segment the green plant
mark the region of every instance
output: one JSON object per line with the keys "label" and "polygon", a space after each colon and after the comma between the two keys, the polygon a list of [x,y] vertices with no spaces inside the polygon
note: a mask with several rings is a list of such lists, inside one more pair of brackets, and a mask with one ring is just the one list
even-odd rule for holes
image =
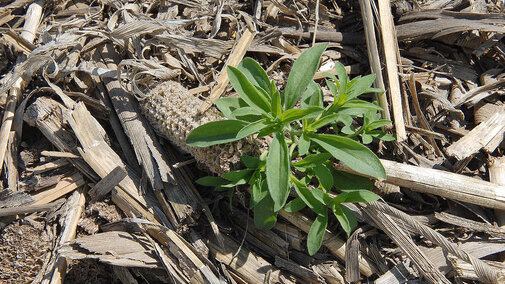
{"label": "green plant", "polygon": [[[272,140],[268,149],[259,157],[241,156],[245,169],[228,172],[221,177],[206,177],[199,179],[197,183],[233,193],[233,188],[238,185],[249,184],[251,188],[250,206],[254,211],[254,221],[256,226],[263,229],[270,229],[275,225],[277,214],[281,209],[292,212],[308,207],[318,215],[309,232],[307,242],[309,254],[314,254],[320,248],[328,221],[328,207],[335,216],[348,236],[357,224],[351,211],[340,204],[348,202],[366,202],[375,200],[379,197],[371,192],[372,184],[370,179],[338,171],[332,166],[335,159],[341,161],[355,171],[380,180],[386,177],[384,168],[375,154],[357,140],[361,139],[364,144],[370,143],[373,137],[384,140],[393,140],[392,136],[382,132],[379,128],[391,122],[379,119],[380,106],[357,98],[360,94],[383,91],[371,87],[376,75],[370,75],[349,80],[343,64],[336,64],[337,77],[328,73],[326,83],[333,96],[333,102],[325,107],[320,86],[312,79],[319,65],[320,58],[328,44],[322,44],[308,49],[295,61],[282,95],[258,63],[250,58],[245,58],[237,68],[229,66],[227,70],[230,81],[240,98],[231,97],[218,99],[215,104],[227,119],[208,123],[197,128],[189,134],[186,141],[189,146],[203,147],[235,141],[251,135],[259,137],[271,136]],[[286,204],[292,187],[296,193],[295,198]],[[335,188],[339,191],[338,195],[331,193]],[[295,107],[300,100],[300,107]],[[359,121],[363,123],[357,128]]]}

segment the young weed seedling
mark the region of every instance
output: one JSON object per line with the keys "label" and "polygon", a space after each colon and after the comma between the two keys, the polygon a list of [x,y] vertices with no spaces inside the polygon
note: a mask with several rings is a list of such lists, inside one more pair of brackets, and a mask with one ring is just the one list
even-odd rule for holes
{"label": "young weed seedling", "polygon": [[[215,104],[227,119],[202,125],[191,132],[186,141],[189,146],[205,147],[239,140],[254,134],[259,138],[269,135],[273,138],[267,150],[259,157],[241,156],[245,169],[228,172],[222,177],[203,177],[196,182],[202,185],[215,187],[219,190],[229,190],[231,195],[236,185],[250,184],[251,188],[250,206],[254,211],[254,221],[256,226],[263,229],[270,229],[275,225],[278,212],[282,209],[292,213],[308,206],[317,216],[310,229],[307,240],[308,251],[311,256],[319,250],[328,222],[328,208],[334,214],[348,236],[357,224],[352,212],[340,204],[351,202],[367,202],[377,200],[378,196],[371,192],[372,182],[367,178],[338,171],[332,165],[337,159],[357,172],[381,180],[386,178],[385,170],[377,156],[363,144],[369,144],[373,139],[394,140],[393,136],[383,133],[380,128],[391,123],[386,120],[380,120],[380,106],[357,98],[360,94],[383,91],[371,87],[375,78],[374,74],[349,80],[343,64],[338,63],[335,68],[337,76],[328,73],[326,83],[333,96],[333,102],[325,107],[321,88],[313,79],[327,43],[307,49],[295,62],[282,95],[277,89],[274,81],[269,79],[263,68],[254,59],[246,58],[236,68],[229,66],[227,70],[230,81],[240,98],[231,97],[218,99]],[[296,197],[286,204],[292,188],[296,193]],[[335,188],[339,194],[330,194]]]}

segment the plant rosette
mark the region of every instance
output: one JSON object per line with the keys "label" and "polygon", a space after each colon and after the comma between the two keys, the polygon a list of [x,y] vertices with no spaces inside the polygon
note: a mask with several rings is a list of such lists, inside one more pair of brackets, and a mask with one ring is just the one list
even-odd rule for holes
{"label": "plant rosette", "polygon": [[[392,122],[380,119],[381,106],[358,98],[362,94],[384,91],[370,87],[375,79],[375,74],[350,79],[341,63],[336,64],[336,76],[325,72],[327,86],[333,96],[333,102],[327,105],[323,104],[323,92],[313,77],[319,66],[321,56],[328,44],[321,44],[305,50],[294,63],[284,90],[280,93],[273,80],[269,79],[264,69],[254,59],[246,58],[236,67],[228,66],[227,71],[231,84],[240,97],[219,98],[215,104],[227,120],[210,122],[195,129],[189,134],[186,141],[189,146],[203,147],[236,141],[252,135],[259,137],[271,136],[272,140],[268,148],[260,157],[241,156],[244,169],[229,172],[220,177],[207,176],[197,180],[198,184],[229,192],[231,197],[236,186],[248,184],[251,188],[250,208],[254,211],[254,226],[263,229],[270,229],[276,224],[278,211],[296,212],[307,207],[315,213],[316,217],[308,233],[307,248],[311,256],[320,249],[331,211],[348,236],[358,225],[351,211],[341,204],[373,201],[380,198],[371,191],[373,184],[370,179],[336,170],[332,165],[337,161],[342,162],[358,173],[380,180],[386,178],[385,170],[377,156],[364,145],[372,142],[374,138],[387,141],[395,140],[394,136],[384,133],[380,128]],[[288,202],[291,192],[294,197]]]}

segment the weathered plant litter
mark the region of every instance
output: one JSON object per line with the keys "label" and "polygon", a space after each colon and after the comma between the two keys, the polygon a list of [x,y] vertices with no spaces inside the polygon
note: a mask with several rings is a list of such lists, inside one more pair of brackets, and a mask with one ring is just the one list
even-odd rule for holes
{"label": "weathered plant litter", "polygon": [[[505,162],[504,156],[505,110],[505,3],[500,0],[376,0],[342,1],[338,0],[176,1],[87,1],[1,0],[0,5],[0,105],[2,112],[0,131],[0,283],[344,283],[357,282],[398,283],[505,283]],[[289,207],[276,212],[270,231],[258,228],[255,190],[262,190],[230,178],[230,170],[243,170],[243,155],[264,159],[271,144],[286,140],[296,154],[290,182],[298,186],[305,169],[295,166],[302,158],[292,134],[280,136],[249,136],[235,142],[202,148],[187,146],[188,134],[207,123],[224,120],[219,102],[241,96],[235,85],[245,57],[254,58],[282,97],[295,61],[311,47],[327,43],[313,77],[307,79],[321,87],[321,107],[339,103],[333,86],[340,87],[344,70],[351,79],[376,73],[373,88],[358,97],[379,111],[381,124],[371,136],[358,128],[370,119],[363,114],[355,115],[342,133],[366,145],[381,161],[387,178],[379,181],[336,159],[326,160],[332,182],[324,197],[334,199],[347,190],[366,189],[367,184],[381,198],[377,201],[336,204],[357,220],[357,230],[326,210],[328,206],[319,204],[323,217],[312,206],[325,182],[320,171],[306,181],[303,199],[298,188],[285,191]],[[247,105],[236,106],[223,115],[238,117],[256,115]],[[227,179],[227,183],[208,188],[194,182],[210,174],[210,181]],[[325,225],[317,232],[321,248],[314,250],[313,223],[324,217]],[[332,134],[343,125],[337,120],[320,127],[320,134]],[[287,94],[279,106],[279,115],[297,104]],[[378,140],[379,130],[395,136],[393,141]],[[262,87],[260,78],[250,78],[257,93]],[[274,87],[261,94],[273,100]],[[291,121],[295,131],[306,123]],[[343,189],[332,185],[349,181]]]}

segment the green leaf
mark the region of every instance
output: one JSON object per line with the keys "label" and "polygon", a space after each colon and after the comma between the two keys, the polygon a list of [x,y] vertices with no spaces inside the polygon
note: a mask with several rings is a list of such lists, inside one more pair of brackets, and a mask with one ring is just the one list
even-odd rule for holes
{"label": "green leaf", "polygon": [[246,155],[242,155],[241,158],[242,163],[248,168],[257,168],[261,161],[258,158]]}
{"label": "green leaf", "polygon": [[252,191],[250,203],[250,208],[253,208],[265,198],[268,194],[268,189],[265,180],[261,180],[254,183],[251,187]]}
{"label": "green leaf", "polygon": [[332,202],[332,198],[329,196],[327,192],[320,188],[315,188],[311,190],[312,195],[322,204],[325,205],[331,204],[329,203]]}
{"label": "green leaf", "polygon": [[251,176],[253,172],[253,170],[251,169],[245,169],[241,170],[231,171],[224,174],[223,177],[228,180],[233,182],[237,182],[243,180],[248,181]]}
{"label": "green leaf", "polygon": [[260,66],[258,62],[248,56],[241,61],[237,67],[247,78],[252,84],[260,87],[267,92],[270,91],[270,81],[264,69]]}
{"label": "green leaf", "polygon": [[297,179],[293,176],[291,174],[291,179],[293,182],[295,186],[294,188],[298,195],[305,203],[310,209],[319,215],[324,215],[326,211],[326,209],[322,203],[318,200],[316,199],[312,193],[303,182]]}
{"label": "green leaf", "polygon": [[213,145],[231,142],[238,140],[237,134],[247,123],[243,121],[235,120],[224,120],[220,121],[216,121],[208,123],[198,127],[191,132],[188,136],[186,140],[187,145],[191,146],[202,147],[207,147]]}
{"label": "green leaf", "polygon": [[338,113],[334,113],[325,116],[315,121],[307,127],[310,129],[316,130],[329,124],[334,123],[342,119],[342,115]]}
{"label": "green leaf", "polygon": [[333,156],[329,153],[320,153],[316,154],[312,154],[308,155],[303,159],[297,162],[292,164],[294,166],[298,168],[312,168],[323,163]]}
{"label": "green leaf", "polygon": [[258,134],[258,138],[260,138],[270,134],[276,131],[278,131],[280,130],[280,126],[276,124],[274,125],[272,125],[268,126],[260,131]]}
{"label": "green leaf", "polygon": [[370,144],[373,140],[372,136],[365,133],[364,132],[361,136],[362,140],[362,143],[365,145]]}
{"label": "green leaf", "polygon": [[338,61],[335,65],[335,69],[338,77],[338,80],[336,80],[336,83],[338,83],[339,90],[338,91],[338,102],[334,102],[339,105],[340,105],[344,103],[344,102],[348,100],[346,91],[347,91],[349,80],[347,73],[343,64],[339,62]]}
{"label": "green leaf", "polygon": [[347,192],[343,192],[339,194],[330,201],[330,204],[339,204],[345,202],[346,198],[347,198],[348,194]]}
{"label": "green leaf", "polygon": [[310,147],[310,141],[308,137],[304,134],[303,133],[298,141],[298,149],[299,155],[303,156],[304,155],[307,153]]}
{"label": "green leaf", "polygon": [[355,99],[357,100],[350,100],[345,103],[340,107],[345,108],[360,108],[364,109],[381,111],[383,110],[382,107],[379,106],[373,103],[368,102],[361,100]]}
{"label": "green leaf", "polygon": [[289,182],[290,164],[288,148],[282,133],[276,133],[268,151],[269,151],[266,162],[266,178],[270,194],[275,204],[274,211],[279,211],[284,206],[289,194]]}
{"label": "green leaf", "polygon": [[335,216],[339,222],[344,231],[346,232],[347,236],[349,236],[352,231],[352,225],[347,216],[342,209],[342,207],[338,204],[332,204],[331,208]]}
{"label": "green leaf", "polygon": [[247,107],[247,103],[243,100],[239,98],[233,97],[228,97],[226,98],[220,98],[215,101],[215,104],[217,108],[221,111],[226,118],[231,119],[237,119],[232,114],[233,111],[240,108]]}
{"label": "green leaf", "polygon": [[221,190],[226,189],[231,189],[239,185],[243,185],[248,183],[248,180],[246,179],[239,179],[241,180],[233,181],[228,181],[228,182],[218,186]]}
{"label": "green leaf", "polygon": [[386,179],[386,175],[385,170],[377,156],[370,150],[368,148],[353,140],[348,138],[334,135],[320,134],[310,134],[311,140],[318,144],[335,158],[343,162],[352,169],[360,173],[382,180]]}
{"label": "green leaf", "polygon": [[386,126],[391,124],[391,121],[389,120],[377,120],[370,123],[366,126],[367,130],[372,130]]}
{"label": "green leaf", "polygon": [[340,205],[341,208],[347,219],[349,223],[350,229],[349,235],[354,231],[358,224],[358,223],[355,217],[354,212],[344,205]]}
{"label": "green leaf", "polygon": [[215,187],[223,184],[227,182],[226,180],[220,177],[209,176],[205,176],[205,177],[200,178],[197,180],[195,182],[200,185],[210,187]]}
{"label": "green leaf", "polygon": [[257,228],[265,230],[268,230],[274,227],[277,219],[277,214],[274,208],[274,202],[270,196],[266,195],[254,208],[254,223]]}
{"label": "green leaf", "polygon": [[304,51],[295,62],[289,75],[285,90],[284,89],[285,105],[285,109],[292,109],[311,81],[319,66],[320,57],[328,45],[329,44],[319,44]]}
{"label": "green leaf", "polygon": [[323,107],[323,95],[320,86],[313,80],[312,80],[307,87],[307,89],[303,92],[302,96],[301,105],[302,108],[307,108],[311,106],[319,107]]}
{"label": "green leaf", "polygon": [[250,106],[256,109],[262,113],[266,113],[270,112],[270,104],[263,94],[256,89],[256,87],[251,84],[246,77],[241,71],[234,67],[228,65],[227,69],[230,82],[235,90],[244,101]]}
{"label": "green leaf", "polygon": [[225,191],[229,191],[233,192],[233,187],[229,187],[221,185],[218,186],[214,189],[219,192]]}
{"label": "green leaf", "polygon": [[337,98],[338,96],[338,89],[335,83],[330,80],[326,80],[325,83],[326,81],[327,86],[330,91],[334,96],[334,98]]}
{"label": "green leaf", "polygon": [[236,120],[239,120],[244,121],[248,123],[252,123],[257,121],[263,118],[263,116],[260,116],[252,114],[245,114],[245,112],[238,112],[240,113],[236,116],[235,117]]}
{"label": "green leaf", "polygon": [[371,87],[376,77],[376,75],[375,74],[371,74],[366,76],[358,78],[355,82],[350,88],[348,92],[349,96],[348,94],[347,100],[353,99],[354,98],[364,93],[367,89]]}
{"label": "green leaf", "polygon": [[338,77],[338,81],[341,85],[343,82],[346,88],[349,81],[349,78],[347,74],[347,72],[344,65],[342,63],[338,62],[335,65],[335,69]]}
{"label": "green leaf", "polygon": [[348,191],[343,191],[347,194],[344,200],[339,203],[347,203],[366,202],[370,202],[378,200],[380,197],[371,191],[367,190],[352,190]]}
{"label": "green leaf", "polygon": [[298,211],[306,207],[306,205],[304,201],[299,197],[296,198],[292,200],[293,201],[288,202],[284,208],[285,211],[289,213],[293,213]]}
{"label": "green leaf", "polygon": [[396,139],[394,135],[390,134],[380,133],[376,133],[378,134],[369,134],[372,136],[378,139],[385,141],[394,141]]}
{"label": "green leaf", "polygon": [[236,109],[232,111],[231,116],[232,116],[236,119],[241,120],[246,120],[243,118],[252,117],[256,118],[256,120],[258,120],[262,118],[261,113],[259,113],[256,109],[252,107],[247,106],[245,107],[241,107]]}
{"label": "green leaf", "polygon": [[237,133],[237,137],[241,139],[248,136],[259,132],[270,125],[267,121],[268,120],[264,118],[255,122],[253,122],[249,124],[244,127]]}
{"label": "green leaf", "polygon": [[281,116],[280,118],[282,122],[287,123],[305,118],[311,118],[315,117],[324,110],[322,109],[324,108],[316,107],[309,107],[305,109],[289,109],[284,112]]}
{"label": "green leaf", "polygon": [[281,102],[280,93],[277,91],[276,90],[272,96],[272,103],[271,101],[272,109],[272,113],[273,113],[275,117],[280,117],[282,113],[282,106]]}
{"label": "green leaf", "polygon": [[257,169],[248,169],[250,170],[254,171],[253,172],[247,182],[250,185],[252,185],[256,183],[261,181],[263,176],[262,175],[260,169],[256,168]]}
{"label": "green leaf", "polygon": [[333,187],[333,176],[331,171],[326,164],[319,164],[315,166],[314,170],[313,170],[317,178],[324,189],[329,190]]}
{"label": "green leaf", "polygon": [[373,182],[369,178],[363,177],[354,174],[333,170],[334,182],[334,186],[341,190],[361,190],[359,189],[371,190],[373,187]]}
{"label": "green leaf", "polygon": [[352,125],[345,125],[340,131],[341,133],[349,135],[352,135],[356,133],[356,128]]}
{"label": "green leaf", "polygon": [[262,88],[258,86],[255,86],[256,90],[260,92],[267,100],[267,101],[271,101],[271,95],[267,92],[269,91],[265,90]]}
{"label": "green leaf", "polygon": [[307,246],[308,252],[310,256],[314,255],[320,248],[322,244],[328,221],[328,215],[326,210],[324,216],[318,215],[310,228],[307,238]]}
{"label": "green leaf", "polygon": [[384,93],[385,91],[379,88],[368,88],[362,93]]}

